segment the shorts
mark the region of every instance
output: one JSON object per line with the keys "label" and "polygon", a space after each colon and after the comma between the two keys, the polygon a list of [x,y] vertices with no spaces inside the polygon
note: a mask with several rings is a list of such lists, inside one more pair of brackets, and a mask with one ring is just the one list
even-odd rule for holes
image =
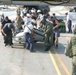
{"label": "shorts", "polygon": [[56,37],[60,37],[60,34],[59,29],[55,29],[54,32]]}

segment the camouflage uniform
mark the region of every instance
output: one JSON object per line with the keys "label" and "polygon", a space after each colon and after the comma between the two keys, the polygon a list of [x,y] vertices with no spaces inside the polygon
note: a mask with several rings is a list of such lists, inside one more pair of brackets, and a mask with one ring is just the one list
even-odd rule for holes
{"label": "camouflage uniform", "polygon": [[[76,75],[76,31],[75,31],[74,35],[71,38],[68,42],[66,49],[65,49],[65,55],[70,57],[70,58],[72,58],[72,75]],[[76,29],[75,29],[76,30]]]}
{"label": "camouflage uniform", "polygon": [[44,27],[45,40],[45,43],[46,47],[45,51],[48,51],[53,44],[53,24],[51,22],[47,21],[46,20]]}
{"label": "camouflage uniform", "polygon": [[17,12],[17,15],[21,15],[21,11],[19,7],[18,8],[16,12]]}

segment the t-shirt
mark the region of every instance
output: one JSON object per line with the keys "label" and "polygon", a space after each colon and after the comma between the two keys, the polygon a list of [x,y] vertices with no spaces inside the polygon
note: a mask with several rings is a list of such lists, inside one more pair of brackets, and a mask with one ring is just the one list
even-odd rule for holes
{"label": "t-shirt", "polygon": [[41,21],[43,19],[43,15],[41,14],[39,14],[38,17]]}
{"label": "t-shirt", "polygon": [[28,25],[30,23],[31,19],[32,18],[25,17],[24,20],[25,25]]}
{"label": "t-shirt", "polygon": [[11,29],[14,28],[14,25],[10,23],[6,23],[3,28],[4,32],[8,35],[10,34],[8,33],[12,33]]}
{"label": "t-shirt", "polygon": [[71,18],[71,17],[68,13],[67,17],[67,21],[72,19]]}
{"label": "t-shirt", "polygon": [[25,27],[24,32],[25,33],[31,33],[31,30],[35,27],[31,24],[29,24],[29,25]]}

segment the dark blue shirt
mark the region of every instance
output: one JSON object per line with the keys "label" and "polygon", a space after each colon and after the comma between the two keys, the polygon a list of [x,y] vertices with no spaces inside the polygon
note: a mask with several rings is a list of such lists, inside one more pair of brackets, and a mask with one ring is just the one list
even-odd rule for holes
{"label": "dark blue shirt", "polygon": [[11,24],[6,23],[3,28],[4,31],[8,36],[10,32],[12,35],[12,30],[10,29],[14,28],[14,25],[10,23]]}

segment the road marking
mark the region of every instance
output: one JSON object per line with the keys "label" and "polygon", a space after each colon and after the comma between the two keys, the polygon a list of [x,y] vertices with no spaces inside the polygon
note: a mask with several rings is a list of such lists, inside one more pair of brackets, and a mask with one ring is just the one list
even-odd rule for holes
{"label": "road marking", "polygon": [[[65,71],[67,75],[70,75],[70,73],[67,68],[63,61],[61,59],[57,51],[54,49],[55,54],[57,57],[59,61],[64,69],[64,71]],[[61,73],[58,67],[52,54],[50,50],[49,53],[49,54],[51,58],[53,63],[58,75],[61,75]],[[68,39],[69,39],[67,34],[66,37]],[[70,37],[72,36],[71,34]]]}
{"label": "road marking", "polygon": [[49,51],[50,58],[51,58],[53,63],[58,75],[61,75],[61,73],[57,65],[53,56],[51,52]]}
{"label": "road marking", "polygon": [[67,75],[70,75],[70,73],[65,65],[58,54],[56,50],[54,50],[56,54],[56,56],[57,56],[59,61],[63,67]]}

